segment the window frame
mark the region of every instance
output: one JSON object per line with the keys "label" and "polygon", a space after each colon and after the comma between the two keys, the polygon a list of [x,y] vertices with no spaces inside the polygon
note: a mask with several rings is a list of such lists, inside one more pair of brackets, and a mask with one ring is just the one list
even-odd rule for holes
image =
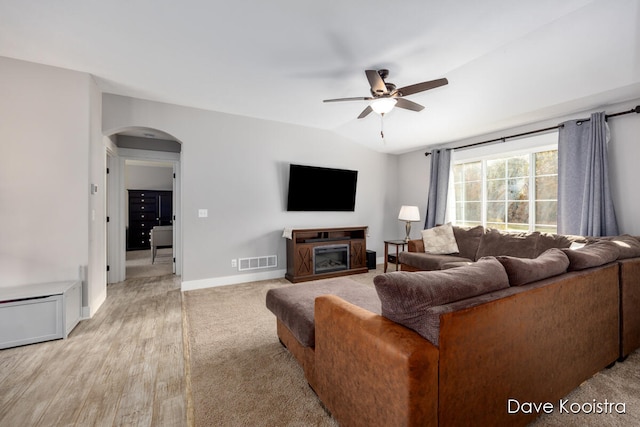
{"label": "window frame", "polygon": [[[450,207],[453,212],[451,219],[454,224],[459,221],[456,217],[457,201],[455,197],[454,169],[456,165],[474,162],[480,162],[481,189],[481,209],[480,222],[483,227],[492,227],[493,224],[487,224],[487,162],[492,160],[505,159],[528,155],[529,169],[528,183],[529,187],[528,202],[528,212],[529,218],[527,231],[534,231],[537,225],[546,225],[544,224],[536,224],[536,202],[550,200],[546,199],[536,200],[536,182],[534,154],[558,149],[558,135],[557,130],[549,133],[521,139],[517,141],[518,147],[507,151],[503,143],[494,144],[490,146],[470,149],[463,152],[454,152],[451,167],[450,191],[453,195]],[[504,226],[509,227],[508,216],[506,212]],[[512,229],[507,231],[513,232],[526,231]],[[504,201],[508,203],[508,198]]]}

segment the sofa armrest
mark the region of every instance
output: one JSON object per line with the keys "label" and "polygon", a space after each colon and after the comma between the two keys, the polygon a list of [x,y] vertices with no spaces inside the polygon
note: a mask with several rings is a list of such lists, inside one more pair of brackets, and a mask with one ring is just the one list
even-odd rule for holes
{"label": "sofa armrest", "polygon": [[413,240],[409,240],[408,243],[408,251],[411,252],[420,252],[425,253],[424,242],[422,239],[415,239]]}
{"label": "sofa armrest", "polygon": [[414,332],[390,320],[349,303],[336,296],[324,295],[315,299],[316,364],[317,394],[341,426],[423,426],[438,425],[438,348]]}

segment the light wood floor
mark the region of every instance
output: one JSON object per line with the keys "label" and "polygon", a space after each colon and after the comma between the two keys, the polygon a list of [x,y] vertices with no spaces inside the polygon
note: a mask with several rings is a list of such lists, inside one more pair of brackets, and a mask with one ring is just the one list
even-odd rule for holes
{"label": "light wood floor", "polygon": [[172,274],[158,277],[135,278],[107,286],[107,300],[93,318],[80,322],[67,339],[53,341],[10,349],[0,350],[0,426],[188,426],[187,415],[186,382],[182,327],[182,300],[179,281]]}

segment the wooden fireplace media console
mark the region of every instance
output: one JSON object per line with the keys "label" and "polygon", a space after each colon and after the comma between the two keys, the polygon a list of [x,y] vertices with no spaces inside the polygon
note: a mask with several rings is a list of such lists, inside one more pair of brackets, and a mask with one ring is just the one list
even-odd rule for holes
{"label": "wooden fireplace media console", "polygon": [[287,271],[284,277],[293,283],[367,272],[366,253],[366,226],[353,227],[306,229],[291,230],[291,238],[287,240]]}

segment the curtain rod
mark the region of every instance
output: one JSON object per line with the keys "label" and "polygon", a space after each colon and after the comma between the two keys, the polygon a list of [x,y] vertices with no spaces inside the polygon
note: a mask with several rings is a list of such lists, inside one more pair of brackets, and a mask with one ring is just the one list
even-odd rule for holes
{"label": "curtain rod", "polygon": [[[557,129],[563,126],[562,124],[554,126],[535,130],[526,132],[504,137],[497,138],[489,140],[465,145],[457,147],[453,147],[454,150],[460,149],[464,149],[472,147],[501,141],[504,142],[508,139],[516,138],[549,131]],[[605,115],[605,119],[618,116],[634,113],[640,114],[640,104],[634,108],[630,110],[612,114],[608,115]],[[581,122],[590,121],[590,118],[578,120]],[[429,156],[432,152],[425,152],[425,156]]]}

